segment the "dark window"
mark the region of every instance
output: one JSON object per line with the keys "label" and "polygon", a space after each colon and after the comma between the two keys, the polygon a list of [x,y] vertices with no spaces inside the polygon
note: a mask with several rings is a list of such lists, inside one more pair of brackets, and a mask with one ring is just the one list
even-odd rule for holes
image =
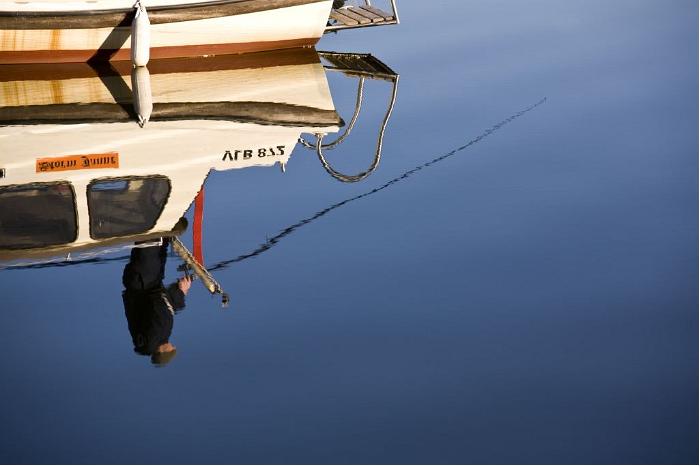
{"label": "dark window", "polygon": [[0,187],[0,249],[27,249],[53,246],[65,244],[75,241],[77,237],[77,218],[75,206],[75,196],[72,186],[66,182],[56,183],[36,184]]}
{"label": "dark window", "polygon": [[164,207],[170,192],[170,184],[168,178],[161,176],[151,176],[147,177],[134,177],[117,179],[113,178],[94,181],[87,188],[88,205],[90,217],[90,236],[94,239],[98,239],[144,233],[153,228]]}

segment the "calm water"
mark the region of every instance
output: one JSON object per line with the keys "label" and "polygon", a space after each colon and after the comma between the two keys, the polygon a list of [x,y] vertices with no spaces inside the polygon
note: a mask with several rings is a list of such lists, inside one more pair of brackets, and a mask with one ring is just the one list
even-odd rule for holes
{"label": "calm water", "polygon": [[[206,180],[202,246],[204,261],[232,299],[227,310],[195,280],[183,312],[175,316],[171,340],[177,347],[176,357],[163,368],[134,352],[122,301],[122,275],[129,251],[104,256],[113,260],[54,267],[2,270],[0,325],[1,462],[22,463],[698,463],[698,95],[697,2],[687,1],[489,1],[399,2],[402,25],[326,35],[317,49],[371,53],[400,74],[397,102],[387,128],[381,164],[367,179],[343,184],[327,174],[313,153],[297,145],[283,175],[277,166],[212,172]],[[392,87],[388,81],[368,80],[362,112],[353,134],[327,158],[337,170],[354,174],[367,168]],[[355,103],[356,80],[329,71],[328,79],[336,109],[348,123]],[[181,260],[171,253],[166,264],[166,283],[178,279]],[[191,226],[180,239],[191,248],[193,209],[186,212]],[[4,153],[13,147],[7,138],[0,141]]]}

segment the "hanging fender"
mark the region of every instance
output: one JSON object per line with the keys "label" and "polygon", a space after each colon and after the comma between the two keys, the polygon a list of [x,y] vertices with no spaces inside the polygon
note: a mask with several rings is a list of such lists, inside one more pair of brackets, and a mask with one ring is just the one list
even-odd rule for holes
{"label": "hanging fender", "polygon": [[131,31],[131,62],[134,67],[139,67],[146,66],[150,57],[150,23],[145,6],[139,1],[133,6],[136,10],[134,18],[132,22]]}
{"label": "hanging fender", "polygon": [[131,75],[132,89],[132,100],[134,111],[138,120],[139,126],[143,128],[145,124],[149,121],[153,108],[153,103],[149,70],[145,67],[137,67],[132,69]]}

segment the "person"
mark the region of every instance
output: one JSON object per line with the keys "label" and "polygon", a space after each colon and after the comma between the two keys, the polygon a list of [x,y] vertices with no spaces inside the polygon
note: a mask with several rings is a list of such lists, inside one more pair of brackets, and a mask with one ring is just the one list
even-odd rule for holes
{"label": "person", "polygon": [[167,286],[163,285],[169,238],[163,238],[160,245],[135,247],[131,250],[130,259],[124,269],[122,279],[124,289],[122,296],[129,330],[136,354],[150,355],[152,364],[160,366],[167,364],[176,355],[176,348],[170,341],[175,313],[185,308],[185,298],[191,286],[191,279],[188,275]]}

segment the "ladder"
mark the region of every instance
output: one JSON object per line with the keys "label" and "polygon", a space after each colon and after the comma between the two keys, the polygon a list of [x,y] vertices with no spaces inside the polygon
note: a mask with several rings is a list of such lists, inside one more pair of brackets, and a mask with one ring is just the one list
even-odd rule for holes
{"label": "ladder", "polygon": [[345,5],[343,1],[343,6],[332,9],[330,15],[328,24],[325,31],[328,32],[355,28],[399,24],[399,18],[395,0],[390,0],[391,12],[384,11],[371,4],[371,0],[359,0],[356,5]]}
{"label": "ladder", "polygon": [[[383,145],[384,134],[396,101],[398,88],[399,74],[395,72],[385,64],[371,54],[328,52],[319,51],[319,56],[328,64],[323,67],[328,71],[339,72],[348,77],[357,78],[358,84],[355,109],[352,117],[344,132],[332,142],[323,143],[324,134],[315,134],[315,142],[307,141],[300,136],[299,142],[308,149],[315,151],[325,171],[338,181],[349,183],[357,182],[366,178],[376,170],[380,162]],[[366,79],[387,81],[392,84],[390,100],[383,120],[380,127],[373,160],[370,166],[364,171],[353,175],[343,174],[332,168],[326,159],[324,152],[335,148],[343,142],[351,133],[359,116],[363,101],[363,92]]]}

